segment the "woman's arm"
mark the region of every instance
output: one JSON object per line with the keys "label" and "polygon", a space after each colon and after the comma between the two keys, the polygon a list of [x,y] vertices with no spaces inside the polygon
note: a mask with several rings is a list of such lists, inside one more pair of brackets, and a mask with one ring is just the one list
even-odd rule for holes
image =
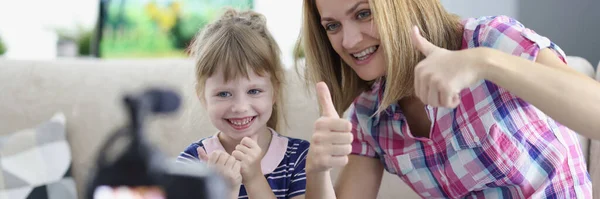
{"label": "woman's arm", "polygon": [[536,107],[560,123],[581,134],[589,138],[596,139],[600,139],[600,83],[576,71],[565,64],[549,49],[545,49],[541,50],[535,62],[511,55],[492,49],[482,48],[484,57],[483,64],[486,68],[483,74],[484,78],[508,90]]}
{"label": "woman's arm", "polygon": [[354,155],[349,155],[349,162],[342,170],[336,182],[335,189],[336,195],[341,199],[373,199],[377,198],[382,178],[384,168],[382,164],[378,159],[364,156]]}
{"label": "woman's arm", "polygon": [[333,199],[337,198],[342,199],[366,199],[377,198],[377,196],[381,182],[383,173],[383,166],[379,160],[374,158],[356,155],[349,155],[348,163],[342,170],[338,178],[334,189],[331,180],[330,173],[329,171],[321,172],[307,172],[307,183],[306,198],[313,199]]}
{"label": "woman's arm", "polygon": [[336,199],[335,193],[333,188],[333,184],[331,180],[330,171],[324,171],[312,172],[307,170],[306,177],[307,177],[306,184],[306,190],[305,194],[306,198],[313,199]]}
{"label": "woman's arm", "polygon": [[415,67],[415,94],[426,104],[454,108],[459,104],[458,93],[463,89],[482,79],[489,80],[535,106],[558,122],[587,137],[600,140],[600,83],[576,71],[565,64],[549,49],[542,49],[538,54],[535,62],[494,49],[483,47],[457,51],[451,51],[435,46],[420,35],[419,31],[415,26],[412,36],[413,42],[417,49],[427,57]]}

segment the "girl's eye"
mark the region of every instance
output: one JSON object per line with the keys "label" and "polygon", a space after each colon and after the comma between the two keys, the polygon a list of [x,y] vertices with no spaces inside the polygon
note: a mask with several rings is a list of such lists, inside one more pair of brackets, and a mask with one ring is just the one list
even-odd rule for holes
{"label": "girl's eye", "polygon": [[232,94],[228,92],[220,92],[215,96],[222,97],[223,98],[232,96]]}
{"label": "girl's eye", "polygon": [[326,24],[325,27],[326,31],[333,31],[337,30],[337,28],[341,25],[338,23],[328,23],[330,24]]}
{"label": "girl's eye", "polygon": [[248,94],[252,95],[256,95],[261,93],[263,91],[256,89],[252,89],[248,91]]}
{"label": "girl's eye", "polygon": [[370,17],[371,15],[371,11],[369,10],[362,10],[364,11],[360,11],[357,15],[357,18],[360,19],[365,19]]}

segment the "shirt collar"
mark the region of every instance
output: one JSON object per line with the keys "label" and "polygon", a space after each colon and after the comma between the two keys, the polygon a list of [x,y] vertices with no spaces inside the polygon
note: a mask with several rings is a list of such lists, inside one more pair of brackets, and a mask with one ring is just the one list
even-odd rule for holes
{"label": "shirt collar", "polygon": [[[272,134],[272,138],[266,153],[261,162],[261,170],[264,175],[271,173],[278,167],[280,163],[283,159],[287,151],[288,139],[287,137],[281,136],[276,132],[273,129],[269,128]],[[216,134],[206,139],[202,140],[202,143],[208,155],[209,153],[216,151],[226,151],[218,138],[218,132]]]}

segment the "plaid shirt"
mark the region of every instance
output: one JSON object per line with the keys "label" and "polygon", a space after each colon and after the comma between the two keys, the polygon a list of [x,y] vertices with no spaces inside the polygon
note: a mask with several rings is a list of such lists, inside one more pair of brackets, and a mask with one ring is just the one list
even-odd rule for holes
{"label": "plaid shirt", "polygon": [[[397,175],[422,197],[429,198],[592,198],[591,182],[580,146],[574,132],[553,120],[538,109],[509,92],[491,82],[484,80],[460,92],[461,103],[456,109],[437,108],[426,105],[425,109],[432,124],[430,138],[417,138],[412,135],[402,112],[397,104],[392,105],[379,114],[375,114],[384,90],[385,80],[380,80],[373,85],[372,89],[361,94],[350,107],[349,116],[353,126],[352,132],[354,137],[352,154],[377,158],[382,161],[387,171]],[[466,19],[463,23],[465,27],[463,49],[483,46],[492,48],[534,61],[540,49],[551,48],[564,62],[565,54],[561,49],[547,39],[524,27],[519,22],[505,16]]]}

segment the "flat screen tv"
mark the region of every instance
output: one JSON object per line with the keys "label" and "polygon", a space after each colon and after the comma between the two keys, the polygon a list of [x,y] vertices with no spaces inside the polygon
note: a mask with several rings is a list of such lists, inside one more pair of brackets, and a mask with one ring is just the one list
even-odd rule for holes
{"label": "flat screen tv", "polygon": [[103,58],[147,58],[180,57],[186,56],[186,49],[195,34],[205,25],[220,15],[225,7],[229,7],[241,9],[253,9],[253,0],[101,0],[99,22],[96,39],[95,56]]}

